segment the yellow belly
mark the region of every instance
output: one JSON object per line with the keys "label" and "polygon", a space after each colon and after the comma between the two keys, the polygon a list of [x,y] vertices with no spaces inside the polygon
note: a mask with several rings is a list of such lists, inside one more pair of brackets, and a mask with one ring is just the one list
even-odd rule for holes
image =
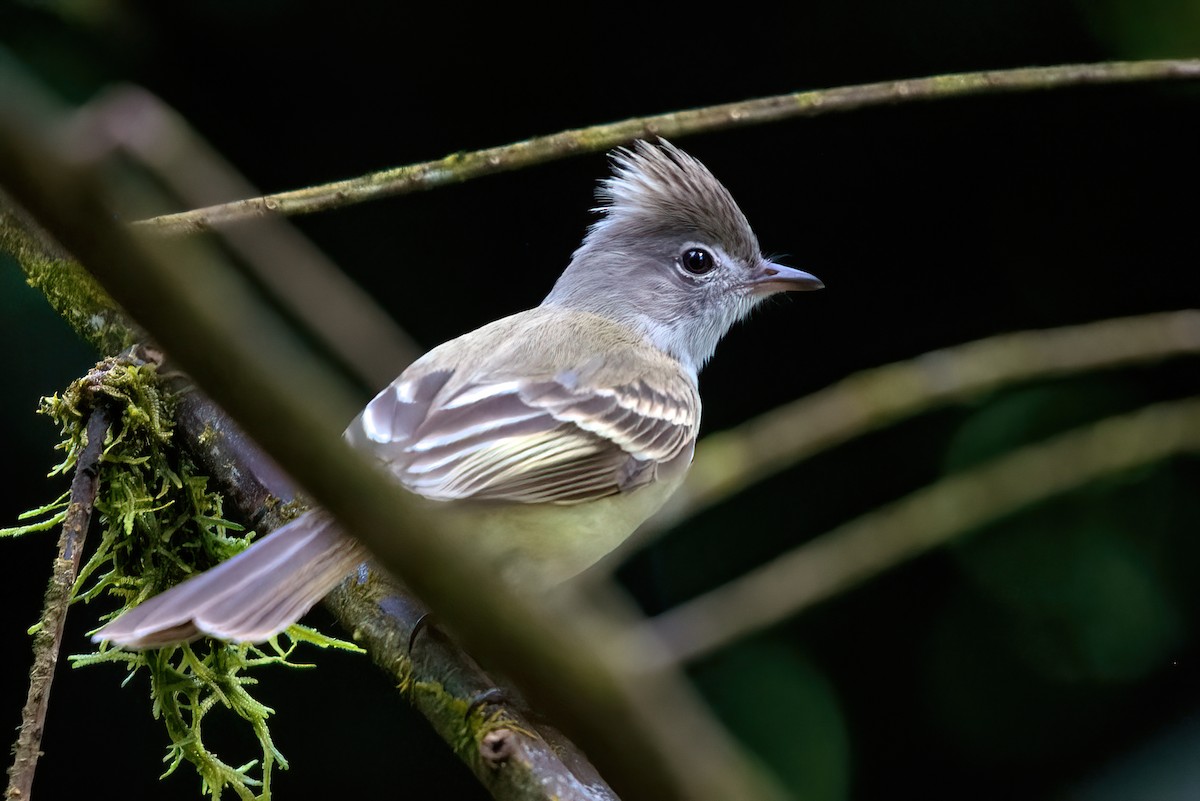
{"label": "yellow belly", "polygon": [[437,514],[446,516],[472,546],[484,549],[488,558],[494,559],[498,573],[515,586],[538,590],[563,582],[591,566],[626,540],[640,524],[660,508],[682,481],[686,470],[676,470],[675,474],[634,490],[575,505],[449,502],[427,502]]}

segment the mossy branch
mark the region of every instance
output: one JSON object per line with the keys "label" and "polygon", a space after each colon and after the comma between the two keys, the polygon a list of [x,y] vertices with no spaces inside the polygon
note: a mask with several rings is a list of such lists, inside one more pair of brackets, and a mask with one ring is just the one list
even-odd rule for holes
{"label": "mossy branch", "polygon": [[[208,488],[206,478],[196,475],[192,462],[172,445],[174,398],[161,390],[154,367],[131,354],[103,360],[87,377],[71,384],[61,395],[43,399],[42,411],[52,417],[63,430],[65,457],[54,473],[78,467],[101,492],[93,494],[94,508],[101,513],[100,541],[83,567],[71,569],[64,594],[71,601],[116,597],[127,608],[197,572],[242,551],[249,540],[228,534],[233,525],[222,519],[222,499]],[[133,653],[103,647],[95,653],[68,657],[74,666],[117,663],[132,674],[148,672],[154,715],[164,720],[172,740],[171,771],[185,759],[194,765],[215,801],[230,787],[243,799],[268,798],[272,766],[285,765],[272,741],[265,722],[271,711],[249,695],[245,686],[253,681],[244,671],[265,664],[287,664],[288,652],[271,643],[273,653],[209,642],[190,648]],[[260,762],[255,759],[238,768],[229,766],[204,747],[202,724],[207,713],[220,705],[246,720],[262,745],[261,780],[248,774]],[[116,421],[106,439],[84,429],[96,425],[98,407]],[[354,647],[291,628],[287,637],[329,646]],[[73,515],[73,505],[59,516],[52,505],[36,512],[54,517]],[[42,528],[35,523],[2,533],[19,534]],[[102,447],[96,459],[90,451]]]}
{"label": "mossy branch", "polygon": [[896,104],[992,94],[1051,90],[1089,85],[1143,81],[1200,80],[1200,59],[1182,59],[1061,65],[953,74],[806,91],[624,120],[618,122],[565,131],[492,148],[448,155],[438,160],[389,169],[346,180],[155,217],[139,224],[163,234],[179,234],[205,230],[244,220],[271,215],[300,215],[332,209],[374,199],[419,191],[540,164],[584,153],[602,151],[638,138],[663,137],[673,139],[699,133]]}
{"label": "mossy branch", "polygon": [[78,262],[25,212],[0,190],[0,250],[11,255],[21,267],[29,284],[40,291],[57,314],[86,342],[101,354],[116,355],[139,343],[150,342],[149,337]]}
{"label": "mossy branch", "polygon": [[343,625],[352,626],[356,641],[365,646],[378,666],[395,678],[402,693],[417,708],[496,799],[615,801],[617,797],[578,748],[545,724],[524,713],[510,697],[485,701],[496,688],[496,682],[434,626],[424,626],[409,649],[414,633],[413,624],[420,619],[425,608],[385,574],[373,571],[365,582],[346,582],[327,597],[325,603]]}

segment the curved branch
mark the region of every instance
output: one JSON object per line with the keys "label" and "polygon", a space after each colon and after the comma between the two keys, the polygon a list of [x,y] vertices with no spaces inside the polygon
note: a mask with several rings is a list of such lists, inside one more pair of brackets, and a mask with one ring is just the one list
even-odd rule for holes
{"label": "curved branch", "polygon": [[186,234],[269,215],[299,215],[337,208],[374,199],[424,190],[561,159],[582,153],[602,151],[643,136],[673,138],[800,117],[811,117],[877,106],[960,97],[1141,81],[1200,79],[1200,59],[1183,59],[1063,65],[942,75],[793,93],[625,120],[557,133],[478,151],[452,154],[441,159],[385,170],[327,184],[231,202],[145,220],[138,224],[164,234]]}
{"label": "curved branch", "polygon": [[725,585],[662,614],[647,624],[666,643],[678,662],[694,659],[782,620],[981,525],[1097,479],[1185,453],[1200,450],[1200,399],[1150,405],[1131,414],[1113,417],[1033,446],[1028,446],[978,467],[946,478],[842,526]]}
{"label": "curved branch", "polygon": [[827,388],[767,412],[735,428],[709,435],[702,440],[685,482],[656,517],[644,524],[633,547],[644,543],[646,537],[673,525],[812,455],[889,424],[943,404],[959,402],[1009,384],[1135,364],[1200,353],[1200,310],[1185,310],[1106,320],[1055,329],[1010,333],[927,353],[911,360],[861,371]]}

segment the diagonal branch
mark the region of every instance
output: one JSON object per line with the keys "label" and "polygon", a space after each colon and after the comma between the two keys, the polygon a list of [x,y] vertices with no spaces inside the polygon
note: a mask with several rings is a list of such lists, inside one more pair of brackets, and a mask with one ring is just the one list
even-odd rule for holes
{"label": "diagonal branch", "polygon": [[[288,310],[341,366],[372,393],[386,384],[421,352],[370,294],[358,286],[292,225],[278,217],[261,218],[252,225],[227,226],[221,229],[222,244],[270,295],[273,302]],[[257,192],[173,110],[141,87],[120,86],[107,91],[77,112],[74,131],[89,149],[111,148],[130,153],[153,172],[186,207],[193,208],[213,202],[215,198],[245,197]]]}
{"label": "diagonal branch", "polygon": [[964,401],[1006,385],[1200,354],[1200,310],[1193,309],[1106,320],[1048,330],[1013,332],[927,353],[913,359],[859,372],[827,388],[771,410],[735,428],[707,436],[700,445],[686,481],[659,513],[642,527],[636,541],[670,527],[819,452],[940,405]]}
{"label": "diagonal branch", "polygon": [[1200,58],[1062,65],[954,74],[799,92],[643,117],[567,131],[477,151],[452,154],[441,159],[389,169],[331,183],[156,217],[139,224],[165,234],[191,233],[263,216],[308,214],[381,198],[439,187],[586,153],[606,150],[640,137],[674,138],[801,117],[812,117],[885,105],[983,95],[1057,89],[1089,85],[1133,82],[1200,79]]}
{"label": "diagonal branch", "polygon": [[1184,453],[1200,450],[1200,399],[1156,404],[1060,435],[1046,442],[1025,447],[983,465],[943,479],[896,502],[869,513],[803,545],[764,566],[661,615],[648,624],[681,662],[694,659],[782,620],[988,522],[1098,479]]}

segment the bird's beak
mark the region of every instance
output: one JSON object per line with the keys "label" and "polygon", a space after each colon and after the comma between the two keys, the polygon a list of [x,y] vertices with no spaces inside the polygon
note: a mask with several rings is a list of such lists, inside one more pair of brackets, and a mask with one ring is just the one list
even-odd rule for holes
{"label": "bird's beak", "polygon": [[754,293],[760,295],[766,295],[786,291],[810,291],[822,289],[824,285],[822,281],[810,273],[764,260],[753,271],[748,283]]}

